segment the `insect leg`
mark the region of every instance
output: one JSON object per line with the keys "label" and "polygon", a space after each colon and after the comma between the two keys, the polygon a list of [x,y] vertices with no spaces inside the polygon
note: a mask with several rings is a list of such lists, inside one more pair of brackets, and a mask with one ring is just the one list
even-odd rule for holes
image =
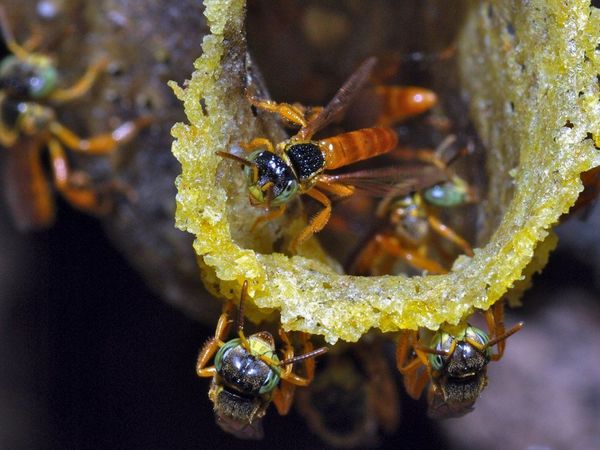
{"label": "insect leg", "polygon": [[435,261],[421,255],[417,252],[403,248],[398,239],[392,236],[381,234],[374,237],[379,244],[386,252],[403,260],[418,270],[426,271],[431,274],[444,274],[449,271]]}
{"label": "insect leg", "polygon": [[26,59],[30,54],[27,50],[17,43],[12,32],[8,23],[4,7],[0,7],[0,31],[6,46],[10,52],[18,58],[22,60]]}
{"label": "insect leg", "polygon": [[[287,364],[285,367],[281,375],[282,380],[279,385],[275,390],[273,394],[273,401],[279,414],[282,415],[287,415],[292,405],[296,386],[292,383],[289,382],[285,379],[290,376],[293,368],[293,364]],[[284,360],[286,359],[293,358],[294,354],[294,350],[289,338],[283,329],[279,329],[279,333],[280,337],[284,343]]]}
{"label": "insect leg", "polygon": [[335,183],[331,182],[322,180],[317,183],[317,187],[322,190],[324,190],[332,194],[336,195],[340,197],[346,197],[352,195],[356,189],[352,186],[344,185],[345,184]]}
{"label": "insect leg", "polygon": [[265,138],[254,138],[252,141],[246,144],[239,144],[246,152],[250,152],[258,148],[264,147],[268,151],[272,153],[276,153],[275,149],[272,143],[269,139]]}
{"label": "insect leg", "polygon": [[129,121],[124,123],[110,133],[102,134],[85,139],[81,138],[58,122],[52,122],[49,127],[51,132],[65,145],[72,150],[89,154],[107,154],[112,153],[116,149],[118,145],[126,143],[134,139],[142,128],[150,124],[152,118],[148,117],[141,117],[133,121]]}
{"label": "insect leg", "polygon": [[304,127],[308,124],[304,116],[304,111],[296,106],[291,104],[283,103],[277,103],[271,100],[258,99],[257,97],[247,96],[248,100],[256,107],[271,112],[276,113],[289,122]]}
{"label": "insect leg", "polygon": [[398,370],[402,372],[406,366],[406,363],[410,354],[410,352],[417,339],[417,331],[413,330],[402,330],[398,339],[396,350],[396,362]]}
{"label": "insect leg", "polygon": [[431,226],[436,233],[448,240],[452,242],[462,249],[466,255],[472,257],[473,255],[473,251],[469,243],[457,233],[449,227],[443,223],[436,217],[434,215],[427,213],[428,221]]}
{"label": "insect leg", "polygon": [[324,205],[324,209],[318,212],[310,221],[308,225],[292,242],[290,248],[294,253],[299,245],[315,233],[316,233],[323,229],[327,223],[331,214],[331,202],[327,196],[319,191],[315,188],[313,188],[305,193]]}
{"label": "insect leg", "polygon": [[283,215],[286,209],[286,205],[284,204],[279,207],[271,210],[266,214],[257,218],[251,228],[252,232],[261,224],[275,219]]}
{"label": "insect leg", "polygon": [[101,199],[97,192],[92,188],[91,183],[87,175],[81,172],[75,173],[71,173],[65,152],[60,143],[56,139],[51,139],[48,144],[54,183],[59,192],[75,207],[96,214],[107,214],[111,207],[111,202],[105,199]]}
{"label": "insect leg", "polygon": [[55,90],[49,95],[49,99],[54,102],[61,103],[69,102],[73,100],[81,97],[89,91],[101,73],[106,67],[108,63],[108,59],[101,59],[91,65],[78,81],[77,80],[73,86],[66,88],[60,88]]}
{"label": "insect leg", "polygon": [[201,377],[213,377],[216,371],[215,366],[205,367],[217,351],[223,344],[223,339],[229,332],[232,321],[229,317],[229,315],[232,305],[229,301],[224,307],[223,312],[219,318],[214,337],[207,341],[201,350],[197,359],[196,368],[197,375]]}
{"label": "insect leg", "polygon": [[[416,355],[407,365],[406,363],[410,353],[415,347],[418,337],[418,332],[413,330],[403,330],[398,340],[396,352],[397,367],[403,376],[405,388],[408,395],[415,399],[419,398],[429,378],[427,367],[427,361],[426,356],[415,350]],[[425,357],[425,363],[423,360]]]}
{"label": "insect leg", "polygon": [[[502,301],[498,301],[489,308],[484,314],[488,328],[489,328],[491,339],[505,334],[504,315],[504,305]],[[492,355],[491,359],[495,361],[501,359],[505,350],[506,342],[505,340],[500,340],[497,344],[498,353]]]}

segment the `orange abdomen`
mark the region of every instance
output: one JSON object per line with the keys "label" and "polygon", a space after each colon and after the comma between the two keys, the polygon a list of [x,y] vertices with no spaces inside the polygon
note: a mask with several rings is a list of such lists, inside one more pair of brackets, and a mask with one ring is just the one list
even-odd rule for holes
{"label": "orange abdomen", "polygon": [[390,128],[376,128],[368,128],[341,134],[333,137],[321,140],[319,144],[324,152],[326,169],[334,169],[389,152],[396,147],[398,140],[396,132]]}
{"label": "orange abdomen", "polygon": [[410,117],[423,113],[433,107],[437,102],[437,95],[432,91],[428,89],[417,87],[383,86],[376,86],[375,91],[381,102],[382,108],[377,124],[381,126],[387,126]]}
{"label": "orange abdomen", "polygon": [[40,151],[43,143],[34,137],[21,137],[13,147],[2,149],[4,155],[3,180],[5,197],[15,225],[19,231],[26,231],[37,230],[47,227],[53,223],[55,216],[55,208],[53,194],[40,160]]}

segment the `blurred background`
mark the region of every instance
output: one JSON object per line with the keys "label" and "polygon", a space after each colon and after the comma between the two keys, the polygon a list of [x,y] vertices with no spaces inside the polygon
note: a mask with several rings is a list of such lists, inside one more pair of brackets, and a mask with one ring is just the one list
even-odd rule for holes
{"label": "blurred background", "polygon": [[[248,443],[234,439],[215,427],[207,380],[197,378],[194,369],[198,349],[213,332],[220,302],[209,298],[198,283],[190,236],[173,229],[175,160],[170,156],[170,125],[184,119],[179,105],[163,83],[170,78],[180,83],[191,73],[205,27],[199,2],[178,1],[165,8],[160,2],[103,0],[92,5],[76,1],[2,1],[18,41],[26,39],[31,29],[40,26],[49,52],[57,56],[59,72],[73,81],[98,54],[109,54],[114,65],[84,101],[61,107],[58,117],[84,137],[103,131],[145,112],[160,118],[133,145],[121,150],[118,162],[75,158],[77,164],[101,179],[114,172],[138,191],[140,202],[119,201],[113,214],[100,220],[77,212],[57,196],[57,223],[48,230],[20,235],[13,226],[5,202],[0,199],[0,449],[105,448],[203,448],[213,444],[225,448],[323,448],[328,446],[295,409],[285,418],[270,410],[264,420],[265,441]],[[596,231],[600,225],[600,211],[595,207],[584,220],[573,219],[560,228],[561,241],[544,273],[535,277],[534,286],[523,298],[524,307],[508,312],[507,325],[523,319],[527,326],[508,341],[506,354],[500,362],[489,364],[489,385],[479,399],[474,412],[462,418],[437,423],[426,418],[426,402],[407,399],[393,364],[393,346],[382,343],[382,351],[389,364],[378,379],[360,372],[366,361],[350,356],[365,383],[393,382],[397,387],[398,429],[383,431],[374,423],[345,446],[426,449],[491,448],[555,449],[600,448],[600,364],[596,356],[600,343],[599,310],[600,250]],[[392,48],[399,53],[445,49],[460,26],[461,7],[444,8],[445,2],[337,1],[250,0],[248,15],[249,45],[275,99],[319,103],[330,97],[355,63],[376,49]],[[433,87],[443,95],[444,111],[457,123],[465,115],[451,65],[405,65],[398,81]],[[359,415],[345,423],[335,408],[329,411],[332,427],[339,435],[350,434],[350,425],[369,419]]]}

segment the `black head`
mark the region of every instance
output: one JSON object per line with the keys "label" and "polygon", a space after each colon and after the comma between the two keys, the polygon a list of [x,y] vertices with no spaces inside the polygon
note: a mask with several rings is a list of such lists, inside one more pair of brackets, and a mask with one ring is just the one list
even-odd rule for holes
{"label": "black head", "polygon": [[266,345],[262,346],[262,342],[255,339],[250,339],[251,353],[244,348],[240,339],[235,339],[228,342],[220,349],[215,358],[215,367],[223,385],[245,396],[258,396],[270,393],[277,385],[279,381],[279,375],[277,371],[257,356],[263,353],[270,352],[268,356],[272,356],[270,348]]}
{"label": "black head", "polygon": [[279,156],[271,151],[261,150],[251,154],[248,159],[254,166],[246,166],[244,169],[249,181],[249,186],[248,188],[251,202],[255,205],[279,205],[284,204],[290,200],[298,190],[298,181],[291,167]]}
{"label": "black head", "polygon": [[55,88],[57,80],[57,73],[49,58],[41,55],[33,54],[25,60],[20,59],[14,56],[9,56],[3,59],[0,65],[0,87],[6,94],[9,98],[20,99],[36,99],[45,97]]}
{"label": "black head", "polygon": [[429,358],[432,370],[432,379],[433,389],[430,400],[429,413],[431,417],[457,417],[470,411],[473,404],[487,384],[486,367],[490,360],[489,340],[486,333],[475,327],[467,326],[459,337],[445,332],[439,332],[434,336],[432,347],[437,353],[430,354]]}

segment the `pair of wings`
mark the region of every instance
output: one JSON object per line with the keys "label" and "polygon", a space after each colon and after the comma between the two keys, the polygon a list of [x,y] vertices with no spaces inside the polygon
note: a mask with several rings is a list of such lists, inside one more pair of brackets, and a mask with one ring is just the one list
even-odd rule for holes
{"label": "pair of wings", "polygon": [[401,196],[425,189],[447,180],[449,175],[436,166],[419,164],[405,164],[376,169],[364,170],[340,174],[323,174],[319,176],[319,181],[328,184],[339,184],[353,187],[357,193],[374,197]]}
{"label": "pair of wings", "polygon": [[[396,195],[403,195],[432,186],[447,179],[447,174],[437,167],[420,164],[404,164],[378,169],[364,170],[341,174],[324,174],[320,176],[320,181],[329,184],[340,184],[353,187],[362,194],[378,197],[383,197],[392,192]],[[373,69],[377,62],[376,57],[370,57],[361,64],[358,68],[346,81],[323,110],[304,127],[299,130],[296,136],[304,140],[308,140],[317,132],[326,126],[348,107],[370,78]]]}

